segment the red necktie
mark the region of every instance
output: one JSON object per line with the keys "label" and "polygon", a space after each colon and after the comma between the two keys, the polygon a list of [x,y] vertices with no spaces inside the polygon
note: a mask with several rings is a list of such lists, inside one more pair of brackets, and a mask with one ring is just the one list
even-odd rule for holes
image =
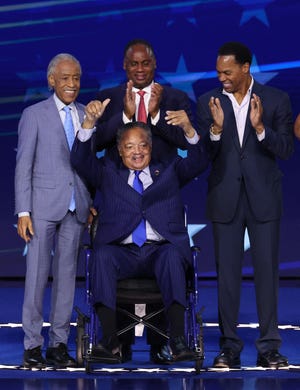
{"label": "red necktie", "polygon": [[138,110],[138,121],[142,122],[147,123],[147,116],[144,99],[144,95],[146,92],[142,90],[141,90],[137,92],[140,96],[140,100]]}

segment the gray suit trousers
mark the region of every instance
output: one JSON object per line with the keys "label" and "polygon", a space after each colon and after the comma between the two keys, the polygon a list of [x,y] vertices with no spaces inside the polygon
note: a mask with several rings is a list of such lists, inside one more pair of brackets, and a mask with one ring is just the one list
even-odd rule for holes
{"label": "gray suit trousers", "polygon": [[69,334],[70,322],[73,306],[79,246],[84,225],[77,220],[76,216],[68,212],[61,221],[49,221],[33,218],[33,225],[35,233],[28,245],[28,250],[26,262],[26,274],[25,291],[22,316],[23,329],[25,333],[24,342],[24,349],[30,349],[43,345],[44,339],[41,333],[43,324],[43,307],[44,295],[52,264],[52,272],[53,278],[51,298],[51,305],[49,317],[50,326],[49,335],[49,347],[54,347],[61,343],[67,344]]}

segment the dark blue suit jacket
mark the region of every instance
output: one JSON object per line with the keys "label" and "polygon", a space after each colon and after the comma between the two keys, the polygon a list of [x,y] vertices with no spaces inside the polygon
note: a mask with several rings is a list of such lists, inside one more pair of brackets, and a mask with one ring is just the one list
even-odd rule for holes
{"label": "dark blue suit jacket", "polygon": [[123,165],[107,157],[97,159],[91,152],[90,141],[83,143],[76,139],[71,155],[71,161],[78,174],[99,190],[103,199],[103,207],[95,239],[95,246],[110,243],[118,243],[131,234],[143,217],[168,241],[176,246],[185,258],[190,260],[191,253],[188,235],[184,220],[183,205],[180,188],[207,168],[207,159],[200,141],[197,145],[190,145],[188,152],[188,157],[184,159],[177,156],[170,164],[157,163],[149,164],[153,182],[142,194],[137,193],[128,183],[129,170]]}
{"label": "dark blue suit jacket", "polygon": [[[215,89],[201,96],[198,101],[197,110],[198,131],[205,137],[205,142],[211,158],[211,170],[208,179],[207,214],[208,218],[215,222],[225,223],[231,221],[235,213],[240,193],[241,184],[243,179],[249,201],[254,214],[258,221],[268,221],[280,218],[282,210],[282,197],[281,182],[282,174],[278,167],[277,158],[286,159],[292,154],[294,145],[293,130],[293,121],[290,100],[287,94],[280,90],[254,82],[253,92],[261,98],[263,109],[263,121],[265,128],[265,139],[259,143],[255,130],[251,125],[248,111],[242,148],[239,143],[236,123],[231,101],[226,95],[222,94],[222,88]],[[224,123],[222,136],[220,141],[211,141],[209,135],[209,127],[213,121],[209,109],[208,103],[211,96],[219,98],[224,112]]]}
{"label": "dark blue suit jacket", "polygon": [[[180,127],[166,124],[165,118],[167,110],[185,110],[193,124],[193,119],[189,99],[185,93],[177,89],[172,88],[168,86],[163,86],[163,92],[160,107],[160,118],[158,122],[155,126],[151,125],[151,121],[148,116],[148,124],[152,132],[152,157],[156,160],[169,160],[173,158],[177,155],[177,148],[185,150],[189,146]],[[124,106],[124,98],[126,90],[126,83],[118,86],[100,91],[96,98],[102,101],[109,97],[111,100],[104,113],[97,125],[97,132],[93,141],[93,149],[99,151],[106,149],[108,154],[115,159],[118,155],[116,147],[116,135],[118,128],[123,125],[123,121],[122,117]]]}

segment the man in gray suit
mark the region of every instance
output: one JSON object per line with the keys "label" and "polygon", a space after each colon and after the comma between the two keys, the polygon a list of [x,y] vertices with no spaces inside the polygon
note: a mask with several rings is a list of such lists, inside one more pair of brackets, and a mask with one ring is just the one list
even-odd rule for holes
{"label": "man in gray suit", "polygon": [[[84,116],[84,106],[76,102],[80,87],[81,67],[77,59],[70,54],[60,53],[50,61],[47,72],[48,86],[55,91],[48,99],[33,105],[25,109],[20,120],[18,132],[18,146],[15,176],[15,212],[18,216],[18,233],[28,245],[25,291],[22,318],[24,333],[24,366],[28,368],[36,367],[41,368],[48,364],[60,367],[75,366],[76,362],[68,353],[67,344],[74,294],[78,252],[80,241],[89,213],[91,202],[90,194],[85,184],[73,170],[70,163],[70,149],[73,139],[69,140],[65,128],[65,122],[68,116],[65,110],[70,112],[71,139],[79,128]],[[49,344],[46,353],[46,359],[42,356],[43,338],[41,334],[43,322],[43,299],[51,265],[53,278],[50,317]]]}

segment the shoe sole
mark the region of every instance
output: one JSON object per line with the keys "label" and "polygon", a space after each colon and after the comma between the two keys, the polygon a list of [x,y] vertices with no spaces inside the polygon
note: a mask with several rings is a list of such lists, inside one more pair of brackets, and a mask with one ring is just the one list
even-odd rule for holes
{"label": "shoe sole", "polygon": [[257,367],[269,368],[276,369],[286,367],[290,366],[289,365],[288,363],[272,364],[261,364],[257,362]]}
{"label": "shoe sole", "polygon": [[240,369],[241,367],[241,362],[237,362],[237,363],[232,365],[228,365],[220,363],[213,364],[213,368],[221,368],[236,369]]}
{"label": "shoe sole", "polygon": [[51,360],[49,360],[47,358],[46,363],[47,365],[55,368],[62,368],[60,369],[67,368],[75,368],[79,366],[75,363],[76,364],[62,364],[61,362],[61,364]]}
{"label": "shoe sole", "polygon": [[231,369],[240,369],[241,367],[241,365],[234,365],[230,366],[226,365],[218,364],[217,365],[213,365],[213,368],[221,368],[226,369],[224,368]]}
{"label": "shoe sole", "polygon": [[46,362],[45,364],[39,363],[40,364],[35,364],[25,363],[24,361],[23,366],[24,368],[31,369],[35,368],[38,369],[42,369],[47,367],[47,366]]}

